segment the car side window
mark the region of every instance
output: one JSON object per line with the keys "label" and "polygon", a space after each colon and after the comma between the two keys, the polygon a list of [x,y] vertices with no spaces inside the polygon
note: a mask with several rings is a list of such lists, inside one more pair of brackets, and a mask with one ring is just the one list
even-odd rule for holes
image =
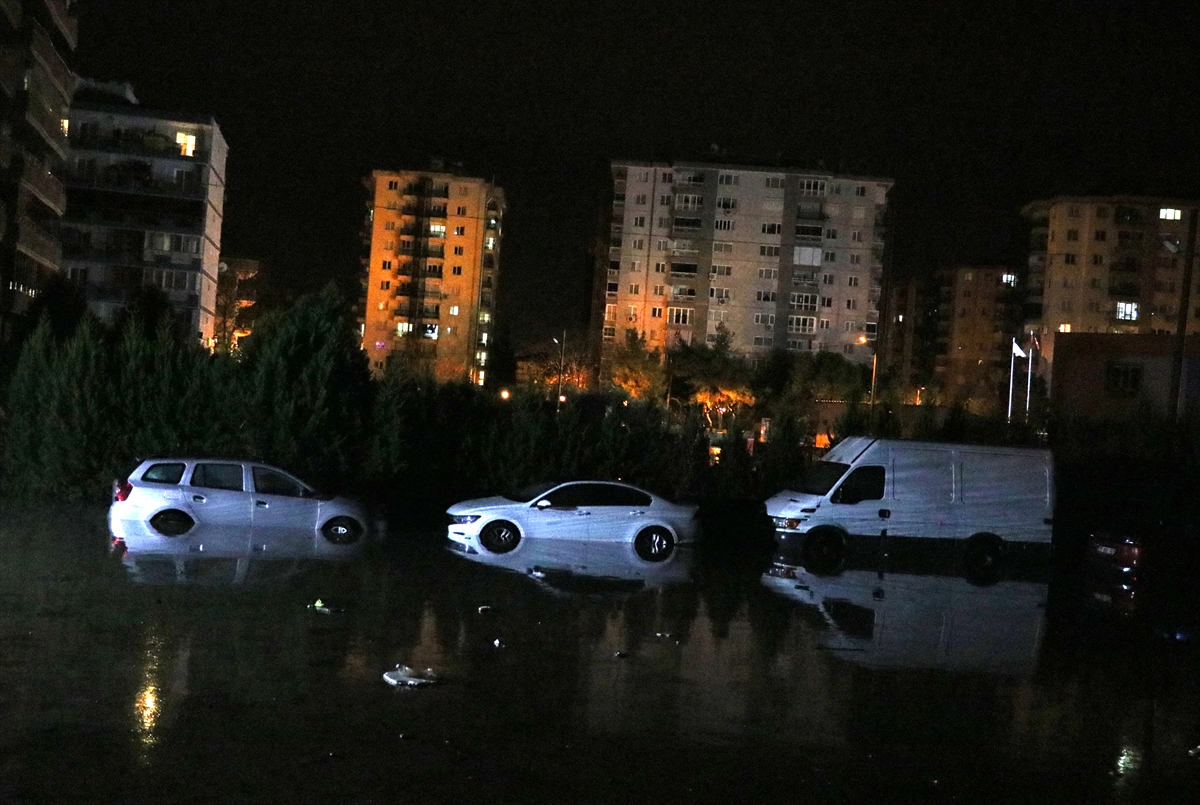
{"label": "car side window", "polygon": [[147,468],[140,479],[145,482],[169,484],[178,484],[182,479],[186,465],[180,461],[179,462],[165,463],[154,464]]}
{"label": "car side window", "polygon": [[584,484],[570,484],[554,490],[542,498],[548,502],[552,508],[572,508],[582,505],[587,505]]}
{"label": "car side window", "polygon": [[830,498],[833,503],[854,504],[869,500],[879,500],[884,497],[885,485],[885,468],[881,466],[863,466],[857,468],[850,473]]}
{"label": "car side window", "polygon": [[614,484],[593,484],[594,489],[589,505],[623,507],[643,507],[651,505],[652,501],[650,496],[638,490]]}
{"label": "car side window", "polygon": [[242,468],[241,464],[217,463],[198,463],[193,472],[190,485],[197,487],[237,491],[244,491],[244,485]]}
{"label": "car side window", "polygon": [[255,466],[252,471],[255,491],[261,494],[265,494],[292,497],[304,497],[305,487],[294,479],[277,471],[268,468]]}

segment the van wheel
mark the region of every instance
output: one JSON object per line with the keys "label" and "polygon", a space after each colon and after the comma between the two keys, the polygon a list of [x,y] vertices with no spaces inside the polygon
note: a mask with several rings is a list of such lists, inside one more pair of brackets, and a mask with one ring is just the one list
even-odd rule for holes
{"label": "van wheel", "polygon": [[969,583],[979,586],[988,586],[994,584],[1000,580],[1005,550],[1004,542],[997,535],[983,533],[975,535],[968,539],[963,552],[963,576]]}
{"label": "van wheel", "polygon": [[839,574],[845,566],[847,549],[845,534],[839,530],[831,528],[818,528],[806,534],[802,550],[802,558],[805,569],[817,576],[830,576]]}

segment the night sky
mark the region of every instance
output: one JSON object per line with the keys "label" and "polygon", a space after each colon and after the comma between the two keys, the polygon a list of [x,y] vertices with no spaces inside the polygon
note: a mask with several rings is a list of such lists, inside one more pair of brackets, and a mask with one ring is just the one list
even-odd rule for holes
{"label": "night sky", "polygon": [[716,148],[732,163],[775,163],[894,178],[893,269],[902,276],[958,261],[1015,261],[1024,255],[1018,208],[1031,199],[1060,194],[1129,192],[1200,196],[1200,15],[1195,4],[1129,0],[1070,2],[791,2],[767,4],[664,0],[541,3],[469,0],[329,0],[283,3],[255,0],[81,0],[76,70],[89,78],[131,82],[143,106],[213,114],[230,144],[222,253],[264,259],[272,284],[310,291],[332,279],[356,289],[363,209],[361,178],[372,169],[424,167],[432,156],[463,162],[469,174],[495,178],[509,192],[498,321],[516,347],[536,345],[564,327],[581,332],[588,313],[591,264],[587,249],[600,230],[610,158],[683,159]]}

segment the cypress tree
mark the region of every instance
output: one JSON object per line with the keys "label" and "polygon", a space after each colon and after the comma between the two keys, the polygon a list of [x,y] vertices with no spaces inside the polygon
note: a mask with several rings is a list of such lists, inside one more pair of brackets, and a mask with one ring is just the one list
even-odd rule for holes
{"label": "cypress tree", "polygon": [[3,487],[5,495],[27,499],[45,484],[40,457],[44,440],[42,426],[46,413],[46,401],[50,393],[55,344],[49,319],[43,316],[22,350],[8,390],[7,440],[5,445]]}

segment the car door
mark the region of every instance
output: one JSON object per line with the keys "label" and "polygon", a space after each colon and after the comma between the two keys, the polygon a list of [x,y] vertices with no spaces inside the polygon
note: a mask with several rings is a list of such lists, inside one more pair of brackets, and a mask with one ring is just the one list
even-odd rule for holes
{"label": "car door", "polygon": [[527,535],[539,538],[550,538],[588,540],[589,520],[592,514],[589,502],[589,487],[594,485],[585,483],[569,483],[557,487],[533,502],[526,518],[525,529]]}
{"label": "car door", "polygon": [[319,503],[310,488],[295,478],[274,468],[261,465],[250,465],[253,487],[253,523],[252,546],[254,553],[271,554],[278,557],[302,555],[311,546],[317,519]]}
{"label": "car door", "polygon": [[616,484],[592,484],[595,488],[589,523],[589,540],[593,542],[626,542],[633,538],[644,524],[655,524],[650,511],[653,500],[648,494],[636,489]]}
{"label": "car door", "polygon": [[886,479],[885,467],[878,465],[866,465],[857,467],[848,474],[830,496],[830,501],[833,505],[832,516],[850,535],[879,537],[883,528],[887,528],[890,512],[884,502]]}
{"label": "car door", "polygon": [[239,463],[214,461],[210,462],[197,462],[192,471],[185,497],[199,524],[207,526],[227,526],[244,527],[248,535],[251,525],[251,497],[247,489],[243,466]]}

